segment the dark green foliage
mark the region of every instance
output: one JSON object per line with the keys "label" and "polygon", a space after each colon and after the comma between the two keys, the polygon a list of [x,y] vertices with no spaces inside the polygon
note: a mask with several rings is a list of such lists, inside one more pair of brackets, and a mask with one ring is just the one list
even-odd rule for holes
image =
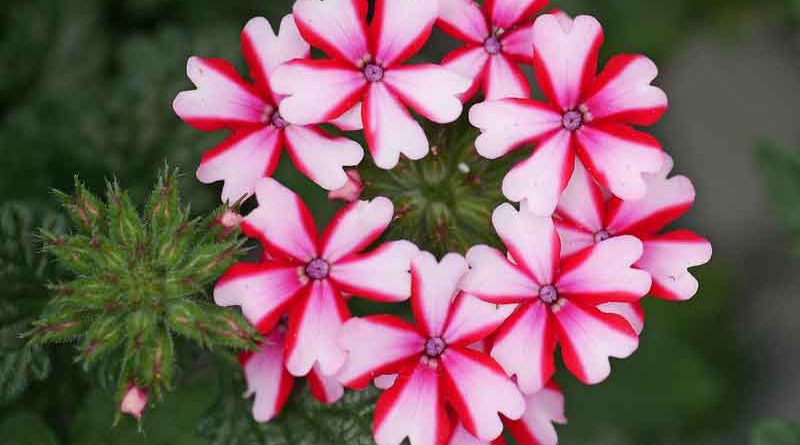
{"label": "dark green foliage", "polygon": [[769,194],[774,203],[783,225],[795,241],[795,248],[800,250],[800,150],[786,150],[764,141],[759,145],[757,153]]}
{"label": "dark green foliage", "polygon": [[106,359],[115,364],[104,367],[116,376],[114,386],[119,400],[132,382],[160,399],[164,390],[171,388],[176,365],[175,334],[189,339],[208,349],[221,348],[246,349],[254,346],[254,331],[238,312],[214,306],[204,298],[197,298],[243,252],[242,243],[217,223],[223,208],[205,218],[190,219],[188,207],[181,205],[177,173],[164,170],[141,213],[128,194],[115,183],[108,184],[106,199],[102,201],[76,180],[75,192],[71,195],[56,193],[73,222],[74,233],[66,235],[43,229],[41,233],[45,251],[54,256],[62,266],[73,274],[73,279],[52,285],[54,296],[29,333],[32,347],[50,343],[75,343],[77,350],[76,360],[88,368]]}
{"label": "dark green foliage", "polygon": [[788,422],[776,419],[772,419],[762,421],[755,426],[752,433],[751,445],[793,445],[800,444],[800,424]]}

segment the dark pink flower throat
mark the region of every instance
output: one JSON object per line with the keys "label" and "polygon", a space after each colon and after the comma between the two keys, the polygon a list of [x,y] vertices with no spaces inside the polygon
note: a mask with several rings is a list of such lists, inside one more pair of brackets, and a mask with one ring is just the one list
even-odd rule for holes
{"label": "dark pink flower throat", "polygon": [[330,264],[322,258],[315,258],[306,265],[305,270],[306,275],[310,278],[314,280],[320,280],[324,279],[328,277],[330,272]]}
{"label": "dark pink flower throat", "polygon": [[430,358],[436,358],[440,356],[445,350],[447,346],[444,340],[438,337],[434,337],[428,339],[425,344],[424,351],[425,355]]}
{"label": "dark pink flower throat", "polygon": [[383,79],[384,75],[384,68],[377,64],[372,63],[365,65],[363,72],[366,79],[370,82],[374,83],[379,82]]}
{"label": "dark pink flower throat", "polygon": [[540,289],[538,298],[544,303],[550,305],[554,304],[558,299],[558,292],[554,285],[545,285]]}

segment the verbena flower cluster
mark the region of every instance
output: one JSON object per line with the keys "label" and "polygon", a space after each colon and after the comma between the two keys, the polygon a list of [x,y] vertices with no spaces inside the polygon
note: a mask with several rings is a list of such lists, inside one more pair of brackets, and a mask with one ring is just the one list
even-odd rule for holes
{"label": "verbena flower cluster", "polygon": [[[597,70],[604,30],[590,15],[571,18],[561,11],[542,14],[547,0],[485,0],[481,6],[469,0],[377,0],[369,22],[367,0],[298,0],[275,33],[265,18],[253,18],[242,31],[242,49],[252,81],[245,81],[227,61],[191,57],[186,71],[198,89],[180,93],[173,104],[178,116],[202,131],[230,130],[230,136],[203,156],[196,176],[204,183],[223,181],[222,201],[234,202],[255,195],[258,206],[240,222],[245,235],[259,240],[265,249],[262,262],[235,264],[217,283],[214,296],[217,305],[238,306],[265,339],[259,351],[241,356],[256,421],[269,421],[281,411],[297,377],[306,377],[313,395],[325,404],[339,400],[345,387],[359,390],[373,384],[385,390],[376,406],[373,430],[378,445],[398,445],[408,437],[412,445],[503,443],[504,428],[522,444],[556,444],[555,423],[565,423],[563,393],[553,381],[557,345],[567,369],[584,384],[597,384],[610,376],[610,358],[626,358],[636,350],[645,319],[639,301],[647,294],[667,300],[690,300],[699,285],[687,269],[710,261],[710,242],[687,230],[661,231],[691,207],[695,192],[687,177],[669,176],[673,163],[655,138],[639,129],[656,123],[667,109],[666,94],[650,83],[658,76],[655,64],[643,55],[619,55]],[[444,124],[456,121],[474,96],[484,99],[467,110],[469,122],[481,132],[473,146],[483,158],[498,159],[520,148],[535,146],[533,153],[509,170],[500,186],[508,201],[495,209],[489,222],[506,249],[477,244],[464,255],[449,253],[440,260],[408,240],[382,241],[398,210],[387,196],[358,201],[364,185],[355,169],[365,155],[361,144],[342,135],[361,130],[374,165],[392,171],[403,156],[414,162],[448,147],[432,147],[420,121]],[[270,177],[284,148],[299,171],[335,197],[349,201],[321,234],[305,203],[291,190]],[[414,322],[387,315],[352,317],[347,303],[353,297],[394,304],[410,300]],[[464,43],[437,64],[414,60],[435,27]],[[532,88],[520,66],[531,65],[542,101],[531,99]],[[312,59],[311,47],[325,55]]]}

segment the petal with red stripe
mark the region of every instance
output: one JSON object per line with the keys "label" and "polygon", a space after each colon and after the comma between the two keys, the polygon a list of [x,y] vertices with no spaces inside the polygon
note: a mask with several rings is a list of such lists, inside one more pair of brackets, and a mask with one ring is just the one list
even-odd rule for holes
{"label": "petal with red stripe", "polygon": [[516,306],[512,304],[502,305],[493,304],[482,300],[475,296],[467,293],[462,293],[457,296],[450,309],[442,337],[448,345],[455,345],[468,346],[485,338],[494,333],[511,314]]}
{"label": "petal with red stripe", "polygon": [[376,0],[375,11],[370,27],[370,41],[376,63],[386,67],[401,63],[417,53],[426,42],[438,17],[438,1],[398,0]]}
{"label": "petal with red stripe", "polygon": [[367,84],[362,72],[341,62],[330,60],[315,60],[297,59],[279,66],[273,73],[271,79],[274,93],[288,96],[280,102],[280,113],[285,120],[296,125],[306,125],[332,121],[349,111],[361,101]]}
{"label": "petal with red stripe", "polygon": [[419,64],[399,67],[386,71],[384,81],[391,91],[406,104],[429,120],[438,123],[448,123],[457,119],[464,108],[459,96],[468,90],[471,84],[468,79],[455,72],[435,64]]}
{"label": "petal with red stripe", "polygon": [[519,306],[514,313],[499,330],[496,335],[491,355],[505,370],[508,375],[514,376],[521,391],[526,394],[531,394],[540,391],[553,375],[555,371],[554,356],[556,341],[548,308],[540,302],[535,302]]}
{"label": "petal with red stripe", "polygon": [[594,120],[611,120],[645,126],[655,124],[666,111],[668,104],[667,95],[660,89],[650,84],[658,76],[658,69],[653,61],[642,55],[619,55],[610,59],[604,70],[598,77],[596,82],[584,103]]}
{"label": "petal with red stripe", "polygon": [[528,19],[546,7],[548,0],[487,0],[485,3],[485,8],[488,12],[493,26],[506,29],[509,29],[520,22]]}
{"label": "petal with red stripe", "polygon": [[347,111],[339,117],[328,122],[343,131],[355,131],[363,129],[362,114],[362,106],[360,102]]}
{"label": "petal with red stripe", "polygon": [[290,314],[287,338],[287,351],[286,366],[290,373],[298,377],[307,375],[315,365],[319,364],[319,370],[323,375],[331,376],[338,372],[346,360],[346,352],[338,345],[337,336],[341,327],[351,316],[343,298],[328,280],[316,280],[309,285],[294,305]]}
{"label": "petal with red stripe", "polygon": [[554,312],[555,324],[558,330],[558,339],[566,367],[584,384],[598,384],[609,376],[611,369],[609,357],[628,358],[638,347],[638,337],[629,323],[620,315],[604,313],[593,307],[579,305],[564,299],[560,309]]}
{"label": "petal with red stripe", "polygon": [[319,365],[315,365],[307,376],[310,392],[318,401],[324,404],[332,404],[338,401],[344,394],[344,388],[334,376],[327,376],[320,371]]}
{"label": "petal with red stripe", "polygon": [[242,222],[242,230],[247,236],[259,239],[265,248],[274,256],[287,258],[306,263],[318,256],[316,227],[310,212],[304,202],[292,191],[271,178],[263,178],[256,184],[256,194],[259,206],[250,213]]}
{"label": "petal with red stripe", "polygon": [[526,410],[521,419],[517,421],[510,421],[506,422],[507,429],[520,445],[556,445],[559,441],[553,423],[566,424],[565,409],[565,400],[564,395],[558,387],[551,383],[540,391],[526,397]]}
{"label": "petal with red stripe", "polygon": [[561,243],[561,254],[562,258],[567,258],[593,245],[595,238],[594,233],[560,219],[554,221]]}
{"label": "petal with red stripe", "polygon": [[479,46],[465,46],[452,51],[446,55],[442,62],[442,67],[457,73],[470,81],[470,85],[466,92],[459,95],[462,102],[468,101],[475,93],[482,82],[489,56],[483,48]]}
{"label": "petal with red stripe", "polygon": [[481,135],[476,139],[475,146],[480,155],[489,159],[496,159],[523,145],[539,140],[552,134],[561,127],[562,115],[545,104],[529,100],[512,98],[482,103],[474,105],[469,112],[469,123],[481,130]]}
{"label": "petal with red stripe", "polygon": [[470,349],[450,346],[440,358],[448,404],[454,408],[466,429],[480,439],[489,441],[497,439],[502,432],[503,426],[500,414],[510,419],[519,419],[525,410],[525,402],[515,383],[507,376],[502,367],[486,354]]}
{"label": "petal with red stripe", "polygon": [[222,201],[230,203],[252,196],[255,192],[255,186],[259,179],[269,176],[273,173],[279,160],[282,149],[283,138],[281,133],[271,126],[236,132],[212,149],[204,153],[196,173],[198,180],[203,183],[208,184],[218,181],[224,181],[221,197]]}
{"label": "petal with red stripe", "polygon": [[597,308],[603,312],[619,315],[626,319],[637,334],[640,335],[644,328],[644,312],[640,302],[628,303],[613,302],[611,303],[605,303],[597,306]]}
{"label": "petal with red stripe", "polygon": [[580,161],[576,160],[575,169],[568,185],[561,195],[556,212],[558,218],[565,222],[592,234],[596,233],[604,229],[606,204],[602,192]]}
{"label": "petal with red stripe", "polygon": [[380,237],[392,221],[394,210],[393,202],[384,197],[377,197],[370,201],[363,200],[349,204],[336,214],[324,233],[322,241],[322,255],[327,261],[334,263],[347,256],[361,251],[367,247]]}
{"label": "petal with red stripe", "polygon": [[544,216],[549,216],[555,211],[562,192],[566,187],[573,173],[575,160],[571,134],[566,131],[558,131],[539,145],[530,157],[513,167],[503,180],[502,189],[505,196],[511,201],[520,202],[526,199],[530,210],[537,215]]}
{"label": "petal with red stripe", "polygon": [[332,190],[345,186],[348,178],[344,168],[358,165],[363,158],[364,154],[363,148],[356,142],[346,138],[329,136],[321,129],[311,126],[288,126],[285,131],[287,149],[297,169],[321,187],[327,190]]}
{"label": "petal with red stripe", "polygon": [[484,89],[487,102],[507,98],[530,98],[530,88],[527,79],[522,71],[513,60],[502,54],[497,54],[489,58],[489,63],[484,80]]}
{"label": "petal with red stripe", "polygon": [[625,200],[638,200],[643,198],[647,192],[647,186],[643,176],[648,173],[657,173],[662,167],[665,156],[658,141],[650,135],[619,124],[585,125],[576,132],[578,153],[583,164],[595,179],[619,198]]}
{"label": "petal with red stripe", "polygon": [[263,92],[270,94],[274,103],[278,103],[280,98],[272,92],[269,82],[269,76],[276,67],[285,62],[298,58],[307,58],[310,54],[310,47],[301,36],[295,24],[292,14],[283,17],[278,34],[274,33],[271,24],[263,17],[256,17],[248,21],[242,32],[241,39],[242,52],[250,69],[250,75],[257,87]]}
{"label": "petal with red stripe", "polygon": [[484,14],[478,4],[471,0],[439,0],[439,12],[437,26],[441,28],[444,32],[466,43],[481,44],[489,35],[489,31]]}
{"label": "petal with red stripe", "polygon": [[496,208],[492,217],[492,221],[497,233],[507,248],[515,263],[525,270],[540,285],[553,284],[560,257],[560,242],[551,217],[539,217],[523,209],[518,211],[511,205],[507,203]]}
{"label": "petal with red stripe", "polygon": [[254,353],[243,354],[241,360],[247,386],[246,397],[256,395],[252,410],[254,419],[258,422],[268,422],[278,415],[288,399],[294,383],[294,377],[289,374],[284,365],[284,335],[276,331],[269,335],[264,343],[260,345],[259,350]]}
{"label": "petal with red stripe", "polygon": [[373,433],[377,445],[400,445],[407,436],[411,445],[446,445],[452,430],[444,406],[444,394],[438,370],[428,364],[420,362],[415,367],[404,372],[399,376],[394,385],[379,398],[376,407],[373,426]]}
{"label": "petal with red stripe", "polygon": [[173,103],[173,109],[180,118],[197,129],[211,131],[223,128],[238,129],[263,125],[265,112],[271,105],[256,92],[254,88],[244,82],[230,63],[219,59],[205,59],[198,57],[191,57],[187,64],[187,75],[198,89],[179,93]]}
{"label": "petal with red stripe", "polygon": [[298,0],[293,7],[295,21],[302,35],[311,45],[320,49],[330,57],[356,65],[369,53],[366,19],[369,3],[365,0]]}
{"label": "petal with red stripe", "polygon": [[411,293],[411,275],[409,271],[411,260],[419,251],[414,244],[403,240],[398,241],[386,242],[370,252],[362,255],[352,255],[334,264],[331,270],[331,277],[340,291],[376,301],[385,302],[398,302],[407,300]]}
{"label": "petal with red stripe", "polygon": [[417,325],[421,331],[430,337],[440,337],[443,333],[451,306],[459,290],[459,282],[468,268],[466,261],[462,256],[452,253],[445,256],[439,263],[431,253],[421,252],[412,259],[411,265],[412,287],[412,308]]}
{"label": "petal with red stripe", "polygon": [[501,40],[502,48],[503,53],[509,56],[515,61],[530,64],[533,60],[533,24],[527,24],[518,27],[503,36]]}
{"label": "petal with red stripe", "polygon": [[596,73],[598,54],[603,41],[603,31],[599,22],[591,16],[578,16],[569,29],[565,29],[556,16],[549,14],[538,18],[533,26],[534,68],[538,83],[546,97],[563,111],[573,110],[578,106],[586,89],[590,87]]}
{"label": "petal with red stripe", "polygon": [[538,294],[539,286],[532,277],[518,266],[510,262],[503,253],[489,246],[479,245],[471,248],[468,252],[466,258],[470,268],[461,281],[460,287],[463,291],[473,294],[490,303],[499,304],[516,303],[533,298]]}
{"label": "petal with red stripe", "polygon": [[348,359],[337,375],[337,379],[345,385],[355,389],[365,389],[371,381],[379,376],[398,372],[412,359],[416,360],[423,350],[425,340],[413,326],[401,319],[385,314],[361,318],[351,318],[342,328],[338,337],[338,344],[348,352]]}
{"label": "petal with red stripe", "polygon": [[642,254],[642,241],[632,236],[625,235],[611,238],[596,244],[563,261],[560,267],[560,275],[556,284],[559,294],[585,304],[594,305],[609,302],[636,302],[646,295],[651,285],[650,274],[632,267]]}
{"label": "petal with red stripe", "polygon": [[363,118],[365,129],[365,134],[375,165],[383,169],[392,169],[398,164],[401,153],[413,160],[420,160],[429,153],[429,143],[426,135],[419,123],[413,118],[405,107],[393,93],[381,82],[375,82],[369,88],[363,106]]}
{"label": "petal with red stripe", "polygon": [[706,264],[712,257],[712,247],[709,241],[688,230],[680,230],[644,239],[644,253],[634,266],[650,273],[653,279],[653,285],[650,292],[653,296],[672,301],[685,301],[691,298],[697,293],[699,286],[697,279],[689,272],[689,268]]}
{"label": "petal with red stripe", "polygon": [[274,261],[263,263],[248,263],[242,262],[232,265],[217,282],[213,294],[215,304],[222,306],[241,306],[244,317],[262,333],[270,332],[274,327],[280,316],[285,313],[304,285],[300,278],[298,265],[285,262]]}

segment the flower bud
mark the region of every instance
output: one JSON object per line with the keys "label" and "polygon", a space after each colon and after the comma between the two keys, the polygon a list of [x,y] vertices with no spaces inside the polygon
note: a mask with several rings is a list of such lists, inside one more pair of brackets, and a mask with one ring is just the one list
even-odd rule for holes
{"label": "flower bud", "polygon": [[136,386],[135,384],[131,383],[120,404],[119,410],[121,413],[128,414],[140,421],[146,407],[148,398],[148,392]]}

